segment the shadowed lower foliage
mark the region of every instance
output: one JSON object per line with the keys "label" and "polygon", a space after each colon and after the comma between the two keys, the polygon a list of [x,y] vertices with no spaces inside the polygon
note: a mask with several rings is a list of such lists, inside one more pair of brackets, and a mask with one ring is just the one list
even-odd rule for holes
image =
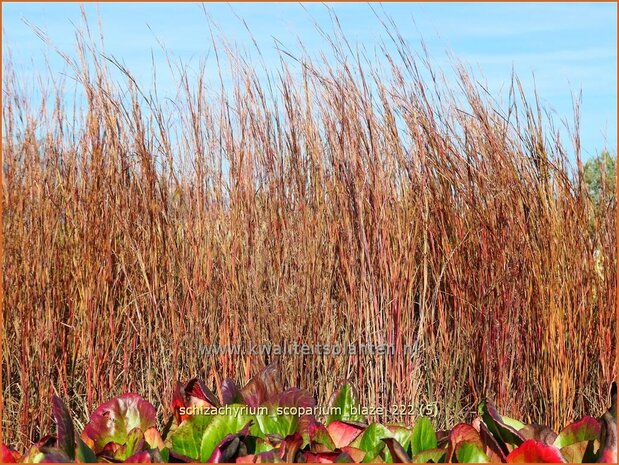
{"label": "shadowed lower foliage", "polygon": [[[328,60],[282,54],[279,68],[263,70],[220,38],[213,41],[207,67],[191,70],[171,64],[178,86],[175,99],[161,98],[157,88],[146,89],[86,31],[78,37],[76,59],[67,54],[67,73],[46,76],[32,84],[6,58],[3,79],[3,360],[3,430],[7,443],[29,446],[51,427],[50,400],[54,393],[67,400],[80,430],[96,404],[126,392],[139,392],[170,414],[167,401],[176,389],[169,381],[198,376],[208,385],[221,384],[220,376],[248,379],[252,368],[279,359],[286,383],[306,389],[323,404],[335,387],[335,379],[352,379],[365,406],[419,405],[434,402],[439,406],[436,423],[442,430],[473,419],[475,406],[487,395],[509,416],[558,428],[584,414],[601,415],[607,406],[606,387],[615,376],[616,202],[612,184],[602,183],[594,202],[584,182],[577,123],[567,144],[537,100],[528,99],[515,76],[505,102],[496,101],[461,65],[454,65],[455,77],[446,78],[387,25],[389,41],[371,57],[354,51],[336,27]],[[392,354],[285,356],[247,351],[248,345],[292,343],[391,346]],[[225,386],[226,399],[260,398],[270,382],[242,390],[230,381]],[[207,76],[230,64],[231,82],[214,83]],[[477,449],[453,446],[451,454],[474,457]],[[223,457],[240,444],[233,438],[220,451]],[[205,351],[206,346],[239,347],[239,351]],[[398,444],[386,442],[392,456],[402,455]],[[402,414],[371,420],[408,421]]]}

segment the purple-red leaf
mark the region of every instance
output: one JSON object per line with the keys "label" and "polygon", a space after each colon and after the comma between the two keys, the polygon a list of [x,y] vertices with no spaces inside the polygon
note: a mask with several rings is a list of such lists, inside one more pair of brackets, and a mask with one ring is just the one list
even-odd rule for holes
{"label": "purple-red leaf", "polygon": [[283,389],[279,376],[277,362],[274,362],[266,367],[249,381],[241,390],[241,394],[246,404],[252,407],[258,407],[269,399],[280,393]]}
{"label": "purple-red leaf", "polygon": [[493,404],[490,400],[486,399],[479,405],[479,414],[481,418],[494,438],[504,454],[509,453],[510,449],[507,445],[518,446],[522,444],[524,439],[520,433],[514,428],[505,423]]}
{"label": "purple-red leaf", "polygon": [[301,448],[303,443],[303,438],[299,433],[295,433],[288,436],[283,440],[281,442],[278,449],[278,456],[283,462],[290,463],[296,462],[295,458],[296,458],[298,452]]}
{"label": "purple-red leaf", "polygon": [[52,399],[52,411],[57,427],[57,447],[64,451],[71,460],[75,459],[75,434],[72,420],[70,414],[61,399],[54,395]]}
{"label": "purple-red leaf", "polygon": [[492,462],[505,462],[506,458],[506,455],[501,447],[492,434],[491,434],[486,425],[483,421],[479,421],[479,430],[480,436],[486,447],[485,452],[489,457]]}
{"label": "purple-red leaf", "polygon": [[198,378],[193,378],[187,382],[184,386],[180,383],[177,384],[172,400],[172,407],[177,424],[179,424],[187,419],[190,415],[186,413],[181,414],[180,409],[184,407],[185,409],[195,407],[196,410],[214,407],[218,407],[220,403],[216,396],[204,385],[203,381]]}
{"label": "purple-red leaf", "polygon": [[393,438],[383,438],[382,440],[387,446],[391,454],[392,459],[394,463],[412,463],[410,458],[402,446],[398,441]]}
{"label": "purple-red leaf", "polygon": [[239,437],[235,434],[230,434],[223,439],[220,444],[216,446],[209,459],[207,463],[229,463],[236,454],[239,448],[241,442]]}
{"label": "purple-red leaf", "polygon": [[617,463],[618,459],[617,452],[617,386],[614,381],[611,388],[611,405],[609,409],[601,418],[601,445],[597,462],[600,463]]}
{"label": "purple-red leaf", "polygon": [[220,388],[221,402],[223,405],[234,404],[243,402],[243,398],[239,389],[237,385],[233,379],[228,379],[224,380],[221,384]]}
{"label": "purple-red leaf", "polygon": [[263,404],[268,407],[289,407],[312,408],[316,406],[316,402],[312,395],[305,390],[297,388],[290,388],[283,392],[275,394],[265,401]]}
{"label": "purple-red leaf", "polygon": [[[315,453],[307,452],[305,455],[306,463],[334,463],[337,461],[348,461],[353,460],[346,453],[340,452],[325,452]],[[345,460],[347,458],[350,460]]]}

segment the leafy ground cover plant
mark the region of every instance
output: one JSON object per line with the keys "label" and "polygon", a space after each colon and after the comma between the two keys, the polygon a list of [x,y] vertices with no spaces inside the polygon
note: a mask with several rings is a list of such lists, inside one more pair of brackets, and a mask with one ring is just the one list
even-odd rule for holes
{"label": "leafy ground cover plant", "polygon": [[317,404],[308,392],[297,388],[283,389],[275,365],[270,365],[259,373],[240,389],[233,380],[226,380],[218,387],[219,397],[210,391],[200,379],[193,379],[184,385],[178,384],[172,402],[173,413],[162,429],[158,428],[155,407],[137,394],[125,394],[104,403],[95,410],[80,435],[76,436],[70,413],[58,397],[53,398],[53,413],[57,433],[43,437],[22,456],[2,443],[2,461],[31,463],[54,462],[141,462],[264,463],[293,462],[322,463],[495,463],[587,463],[596,462],[613,463],[617,462],[616,383],[612,388],[610,409],[601,418],[585,417],[566,426],[557,433],[545,426],[525,424],[500,415],[491,401],[486,399],[480,403],[477,417],[471,424],[459,423],[448,431],[436,431],[429,418],[421,417],[410,427],[399,424],[372,423],[352,412],[359,411],[356,391],[348,384],[342,384],[328,401],[330,414],[322,424],[311,411]]}

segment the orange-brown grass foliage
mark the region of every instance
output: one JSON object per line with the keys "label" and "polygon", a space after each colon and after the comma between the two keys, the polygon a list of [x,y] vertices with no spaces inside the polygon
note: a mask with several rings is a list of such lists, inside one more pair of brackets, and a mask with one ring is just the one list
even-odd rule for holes
{"label": "orange-brown grass foliage", "polygon": [[[170,62],[179,90],[173,102],[140,84],[87,33],[78,37],[76,58],[66,55],[69,80],[52,73],[32,82],[17,72],[6,55],[3,82],[3,255],[4,325],[2,334],[3,430],[6,442],[26,444],[51,428],[50,407],[52,393],[67,399],[82,424],[93,407],[111,396],[132,390],[159,404],[170,398],[173,381],[201,375],[211,386],[226,375],[243,380],[276,357],[203,353],[203,344],[291,343],[393,344],[396,353],[380,356],[279,356],[287,383],[310,389],[323,402],[340,379],[348,378],[359,387],[363,405],[389,407],[435,401],[439,407],[438,425],[448,426],[471,417],[471,409],[486,394],[508,415],[557,426],[583,414],[601,414],[607,406],[607,387],[615,376],[616,208],[613,179],[595,203],[584,186],[577,124],[571,125],[569,142],[562,141],[550,115],[526,95],[516,76],[501,104],[462,65],[454,64],[456,79],[443,77],[426,53],[416,53],[388,23],[389,43],[373,55],[358,52],[338,31],[328,35],[332,48],[322,59],[282,52],[280,66],[264,70],[221,39],[213,40],[215,54],[196,73]],[[231,83],[216,83],[206,77],[230,66]],[[392,414],[383,420],[412,420]]]}

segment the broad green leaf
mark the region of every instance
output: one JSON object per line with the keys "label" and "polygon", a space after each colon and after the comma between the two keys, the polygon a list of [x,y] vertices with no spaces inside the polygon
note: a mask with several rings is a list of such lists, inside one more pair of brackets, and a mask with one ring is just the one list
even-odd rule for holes
{"label": "broad green leaf", "polygon": [[271,434],[276,434],[284,438],[296,431],[298,423],[298,417],[293,415],[278,415],[274,412],[266,415],[256,415],[255,418],[256,422],[261,434],[261,437]]}
{"label": "broad green leaf", "polygon": [[372,423],[366,430],[351,443],[351,446],[362,450],[366,452],[364,462],[372,461],[384,448],[385,444],[381,439],[390,438],[394,438],[394,434],[383,425],[378,423]]}
{"label": "broad green leaf", "polygon": [[327,417],[326,422],[327,425],[336,420],[349,421],[365,421],[364,417],[360,413],[360,406],[359,406],[356,394],[352,386],[348,384],[343,384],[339,389],[335,391],[331,397],[329,404],[331,414]]}
{"label": "broad green leaf", "polygon": [[442,460],[446,453],[446,450],[441,448],[435,448],[431,449],[425,450],[413,456],[413,463],[427,463],[429,462],[438,463]]}
{"label": "broad green leaf", "polygon": [[[205,428],[201,439],[199,459],[202,462],[207,462],[218,444],[228,435],[236,433],[240,431],[251,421],[255,421],[255,416],[239,413],[239,415],[218,415],[214,417]],[[252,427],[254,436],[259,434],[259,428],[254,424]]]}
{"label": "broad green leaf", "polygon": [[464,441],[457,445],[455,454],[457,459],[458,463],[489,463],[490,460],[486,453],[476,444],[468,441]]}
{"label": "broad green leaf", "polygon": [[411,450],[413,455],[417,455],[421,452],[437,448],[437,439],[435,430],[430,420],[425,417],[421,417],[416,423],[412,431]]}
{"label": "broad green leaf", "polygon": [[196,460],[200,460],[200,450],[203,436],[207,427],[214,417],[207,415],[194,415],[179,425],[177,429],[172,432],[169,436],[172,451]]}

